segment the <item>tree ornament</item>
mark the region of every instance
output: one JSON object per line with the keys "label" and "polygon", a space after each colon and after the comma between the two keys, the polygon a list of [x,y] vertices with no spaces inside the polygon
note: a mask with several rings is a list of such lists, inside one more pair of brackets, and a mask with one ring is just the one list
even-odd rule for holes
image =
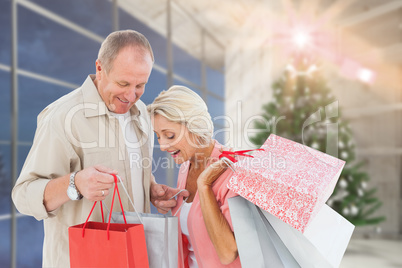
{"label": "tree ornament", "polygon": [[317,150],[319,149],[319,144],[317,142],[313,142],[310,147]]}
{"label": "tree ornament", "polygon": [[356,215],[358,214],[359,210],[353,203],[350,208],[350,211],[351,215],[355,216]]}
{"label": "tree ornament", "polygon": [[339,186],[342,188],[346,188],[348,185],[347,181],[343,178],[342,177],[339,181]]}
{"label": "tree ornament", "polygon": [[357,191],[359,197],[362,197],[364,195],[364,191],[363,190],[359,188]]}
{"label": "tree ornament", "polygon": [[345,207],[342,211],[343,214],[347,216],[351,213],[350,212],[349,208]]}
{"label": "tree ornament", "polygon": [[339,141],[338,144],[338,148],[343,149],[345,146],[345,144],[341,141]]}
{"label": "tree ornament", "polygon": [[346,160],[348,157],[348,153],[346,151],[342,151],[340,156],[341,156],[342,159]]}

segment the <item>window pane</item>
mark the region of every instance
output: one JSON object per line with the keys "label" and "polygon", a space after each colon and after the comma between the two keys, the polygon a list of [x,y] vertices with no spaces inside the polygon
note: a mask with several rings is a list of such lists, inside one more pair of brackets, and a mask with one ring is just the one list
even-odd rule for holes
{"label": "window pane", "polygon": [[161,184],[166,184],[167,182],[166,178],[167,174],[166,170],[169,165],[168,159],[168,155],[164,152],[160,150],[158,142],[155,142],[155,144],[153,154],[153,173],[157,182]]}
{"label": "window pane", "polygon": [[[23,216],[18,218],[17,223],[17,267],[41,267],[42,263],[42,249],[44,236],[43,225],[43,221],[38,221],[34,218],[30,216]],[[30,149],[30,146],[18,146],[18,174],[20,172]]]}
{"label": "window pane", "polygon": [[[5,217],[10,214],[11,203],[10,194],[11,190],[10,169],[11,164],[10,161],[10,145],[0,145],[0,204],[1,202],[0,211],[0,216]],[[4,235],[0,241],[0,261],[1,265],[5,267],[9,267],[10,263],[10,235],[5,235],[10,233],[10,219],[5,219],[0,221],[0,233]]]}
{"label": "window pane", "polygon": [[11,112],[10,114],[11,108],[11,99],[10,95],[11,93],[10,78],[10,74],[11,73],[7,72],[0,71],[0,80],[2,84],[1,86],[2,88],[0,91],[0,121],[2,125],[0,128],[0,141],[5,140],[9,141],[11,133],[10,135]]}
{"label": "window pane", "polygon": [[43,227],[43,221],[38,221],[34,218],[30,216],[25,216],[18,218],[17,227],[17,267],[42,267],[42,250],[44,234]]}
{"label": "window pane", "polygon": [[0,201],[2,205],[0,207],[0,215],[7,213],[7,214],[10,213],[10,200],[11,182],[10,178],[11,174],[10,170],[11,164],[10,149],[10,145],[6,144],[8,145],[0,145]]}
{"label": "window pane", "polygon": [[158,96],[161,91],[166,90],[167,83],[167,79],[166,75],[154,69],[153,69],[151,73],[150,77],[146,86],[145,92],[141,98],[142,101],[147,105],[153,102],[156,97]]}
{"label": "window pane", "polygon": [[31,148],[31,145],[21,145],[19,146],[18,147],[18,157],[17,161],[18,161],[17,165],[18,171],[18,175],[19,175],[21,171],[26,159]]}
{"label": "window pane", "polygon": [[[202,99],[203,95],[200,90],[197,89],[192,86],[182,82],[183,81],[181,81],[174,79],[173,83],[175,84],[173,85],[178,85],[187,87],[196,93],[197,93]],[[205,102],[205,99],[204,100]]]}
{"label": "window pane", "polygon": [[180,166],[175,163],[169,153],[160,150],[160,146],[155,135],[155,138],[153,154],[153,173],[155,177],[157,182],[163,184],[167,184],[167,168],[173,168],[174,170],[174,177],[173,175],[174,182],[173,186],[175,187],[177,184],[178,171],[180,167]]}
{"label": "window pane", "polygon": [[174,73],[175,73],[192,82],[198,85],[201,85],[201,62],[195,58],[190,55],[186,52],[178,47],[174,45],[173,48],[173,55],[174,69],[173,67]]}
{"label": "window pane", "polygon": [[212,92],[218,95],[223,98],[225,97],[225,93],[224,76],[221,72],[214,70],[208,67],[207,68],[207,87],[208,91]]}
{"label": "window pane", "polygon": [[217,140],[220,143],[225,146],[229,146],[230,135],[234,132],[227,127],[224,127],[220,125],[216,124],[214,124],[214,131],[213,138]]}
{"label": "window pane", "polygon": [[30,0],[33,2],[50,11],[59,15],[64,18],[89,30],[99,35],[106,37],[112,30],[112,5],[111,1],[103,0],[68,1],[60,1],[38,0]]}
{"label": "window pane", "polygon": [[214,122],[216,121],[218,116],[222,116],[225,115],[224,110],[225,109],[223,101],[219,100],[214,97],[210,95],[207,96],[208,100],[207,104],[209,112],[212,118],[213,123]]}
{"label": "window pane", "polygon": [[25,77],[20,76],[19,79],[19,141],[32,141],[33,139],[37,124],[37,116],[44,108],[57,99],[71,91],[71,89]]}
{"label": "window pane", "polygon": [[10,65],[11,63],[10,57],[11,53],[11,35],[10,37],[11,31],[11,4],[10,6],[11,1],[0,1],[0,45],[1,43],[0,50],[0,63],[7,65]]}
{"label": "window pane", "polygon": [[151,45],[154,55],[155,59],[155,63],[165,68],[167,67],[166,60],[166,39],[162,36],[143,24],[123,10],[120,9],[119,16],[120,29],[132,29],[137,31],[143,34],[149,41]]}
{"label": "window pane", "polygon": [[10,220],[4,220],[0,221],[0,231],[3,235],[1,240],[0,238],[0,262],[3,268],[4,267],[11,267],[10,255],[10,242],[11,236],[5,234],[10,234],[11,227],[10,226]]}
{"label": "window pane", "polygon": [[23,7],[19,7],[19,54],[19,68],[77,84],[81,84],[88,74],[95,72],[95,63],[100,45],[101,44],[45,18]]}

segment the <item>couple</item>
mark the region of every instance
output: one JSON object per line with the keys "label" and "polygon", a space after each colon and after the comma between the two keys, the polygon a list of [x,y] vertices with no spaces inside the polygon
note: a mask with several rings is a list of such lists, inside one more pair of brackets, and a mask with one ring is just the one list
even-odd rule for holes
{"label": "couple", "polygon": [[[159,212],[165,213],[172,209],[173,214],[178,210],[180,231],[179,244],[179,267],[240,267],[236,244],[231,223],[227,199],[235,194],[225,187],[232,171],[225,169],[218,159],[222,146],[212,139],[213,125],[205,103],[197,94],[185,87],[175,86],[161,93],[148,107],[140,100],[151,72],[154,61],[152,49],[147,39],[137,31],[127,30],[111,33],[101,45],[96,62],[96,74],[88,76],[82,86],[52,103],[39,114],[34,141],[12,193],[13,202],[21,213],[33,216],[38,220],[44,220],[43,267],[69,267],[68,227],[85,221],[94,201],[103,200],[106,206],[110,206],[113,183],[113,174],[118,174],[124,179],[123,183],[140,212],[150,212],[150,201],[156,206]],[[162,149],[170,153],[177,164],[181,164],[178,181],[178,190],[165,185],[157,184],[152,174],[150,165],[132,165],[129,160],[131,155],[141,155],[141,159],[152,159],[153,140],[152,126]],[[121,195],[123,206],[129,211],[133,210],[126,197]],[[91,221],[101,221],[100,211],[93,211]],[[180,190],[185,189],[176,200],[170,198]],[[119,211],[117,203],[113,211]]]}

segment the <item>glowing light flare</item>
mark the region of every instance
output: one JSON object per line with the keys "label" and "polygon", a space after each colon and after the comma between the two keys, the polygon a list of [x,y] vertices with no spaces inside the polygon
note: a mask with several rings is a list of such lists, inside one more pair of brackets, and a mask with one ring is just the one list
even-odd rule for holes
{"label": "glowing light flare", "polygon": [[375,73],[371,70],[366,68],[362,68],[358,71],[357,75],[358,79],[364,83],[368,84],[372,84],[374,82],[375,78]]}
{"label": "glowing light flare", "polygon": [[376,77],[376,73],[372,70],[364,67],[359,63],[351,59],[344,59],[340,71],[341,69],[341,74],[347,78],[352,79],[357,79],[362,82],[366,84],[373,84]]}
{"label": "glowing light flare", "polygon": [[313,75],[314,72],[318,70],[318,67],[314,64],[310,66],[307,70],[303,71],[297,70],[292,64],[288,64],[286,67],[286,70],[291,73],[291,77],[300,76],[309,76]]}
{"label": "glowing light flare", "polygon": [[297,46],[297,47],[301,49],[303,48],[307,45],[311,43],[311,36],[305,32],[299,31],[297,31],[293,36],[293,41]]}

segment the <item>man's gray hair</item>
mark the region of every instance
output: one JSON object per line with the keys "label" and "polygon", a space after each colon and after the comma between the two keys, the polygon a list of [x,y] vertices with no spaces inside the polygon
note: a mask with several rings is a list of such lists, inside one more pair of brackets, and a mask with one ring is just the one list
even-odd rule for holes
{"label": "man's gray hair", "polygon": [[150,44],[146,37],[142,34],[136,31],[132,30],[122,30],[110,33],[103,42],[99,50],[98,57],[107,74],[111,70],[114,59],[116,58],[121,49],[130,46],[137,47],[143,49],[144,54],[145,53],[149,52],[153,63],[154,61],[154,57],[152,49]]}

